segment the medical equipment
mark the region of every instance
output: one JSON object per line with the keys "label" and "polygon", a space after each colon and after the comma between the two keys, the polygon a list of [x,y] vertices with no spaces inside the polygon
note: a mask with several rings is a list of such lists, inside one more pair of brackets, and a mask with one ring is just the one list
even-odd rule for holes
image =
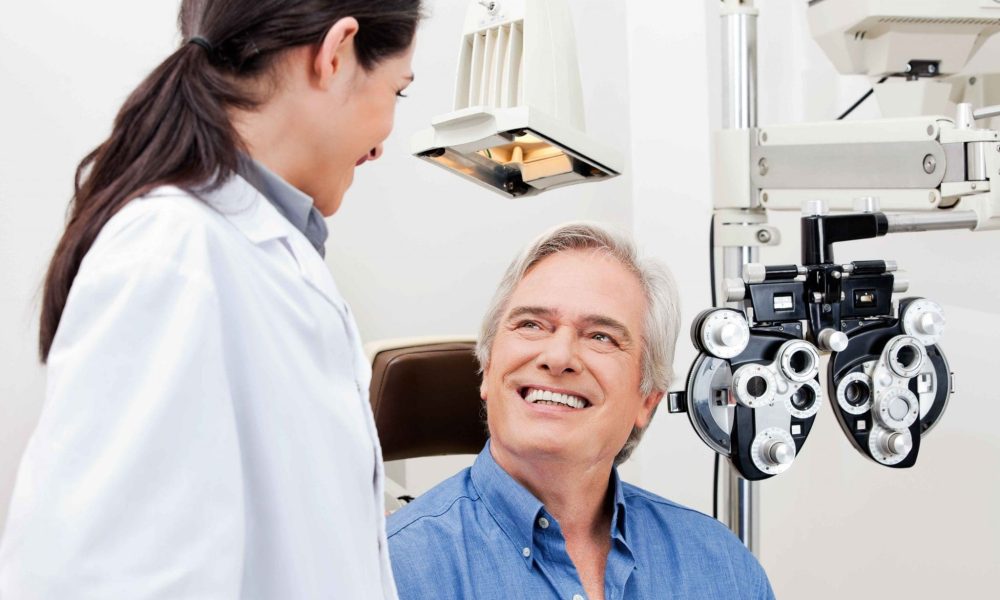
{"label": "medical equipment", "polygon": [[945,329],[942,307],[929,300],[918,298],[901,300],[897,316],[891,302],[892,293],[905,291],[908,284],[894,263],[877,260],[837,264],[833,256],[833,243],[884,235],[900,226],[895,217],[876,212],[829,216],[817,205],[817,213],[803,218],[803,265],[766,266],[758,263],[745,264],[742,278],[725,281],[725,301],[740,303],[743,310],[724,308],[706,310],[695,321],[691,333],[700,352],[689,374],[686,398],[679,392],[671,393],[671,412],[687,412],[695,430],[714,451],[729,458],[740,475],[751,482],[768,478],[789,469],[805,442],[825,394],[818,382],[821,351],[832,353],[827,375],[830,403],[844,432],[862,454],[882,465],[898,468],[915,465],[921,438],[940,420],[951,394],[951,372],[938,342]]}
{"label": "medical equipment", "polygon": [[993,33],[1000,31],[1000,3],[990,0],[915,1],[911,0],[810,0],[807,15],[810,30],[815,40],[841,74],[864,74],[873,79],[873,89],[883,117],[896,117],[953,113],[955,104],[965,92],[966,77],[958,75]]}
{"label": "medical equipment", "polygon": [[[372,366],[372,376],[369,397],[383,458],[387,462],[414,458],[452,454],[476,454],[481,451],[488,437],[479,389],[480,378],[478,362],[475,355],[475,338],[471,336],[430,337],[387,340],[365,344],[365,352]],[[392,513],[414,498],[404,486],[405,474],[399,465],[387,464],[384,497],[387,513]]]}
{"label": "medical equipment", "polygon": [[389,340],[367,344],[364,350],[372,363],[372,377],[369,396],[384,460],[389,461],[449,454],[477,454],[485,444],[487,436],[479,390],[479,367],[475,354],[475,338],[467,336],[445,337],[432,337]]}
{"label": "medical equipment", "polygon": [[580,79],[568,0],[486,0],[470,3],[462,37],[453,111],[432,119],[432,127],[412,136],[413,154],[509,197],[527,196],[560,186],[612,177],[621,173],[623,161],[619,154],[586,134]]}
{"label": "medical equipment", "polygon": [[[884,114],[905,118],[756,127],[756,9],[751,0],[723,0],[724,128],[715,137],[715,247],[722,248],[723,277],[712,292],[730,307],[706,312],[693,326],[700,354],[691,369],[687,392],[670,394],[671,412],[687,411],[695,430],[718,455],[731,459],[722,502],[726,507],[725,520],[751,550],[757,551],[757,489],[751,482],[786,471],[802,448],[815,414],[801,410],[827,400],[852,445],[865,456],[886,467],[901,468],[915,464],[921,440],[942,417],[952,390],[952,374],[938,343],[946,324],[941,306],[925,298],[902,299],[895,309],[891,295],[908,287],[892,261],[878,260],[836,264],[832,244],[904,231],[1000,229],[1000,138],[995,130],[977,128],[974,122],[1000,115],[996,107],[978,109],[960,99],[970,90],[954,82],[968,60],[1000,26],[1000,3],[985,0],[939,1],[810,0],[809,19],[814,36],[840,71],[880,77],[874,89]],[[765,266],[758,263],[758,247],[780,243],[780,231],[767,223],[766,211],[802,208],[802,265]],[[831,353],[826,375],[828,400],[817,385],[818,350]],[[948,109],[956,118],[918,115]],[[859,213],[827,216],[828,208]]]}

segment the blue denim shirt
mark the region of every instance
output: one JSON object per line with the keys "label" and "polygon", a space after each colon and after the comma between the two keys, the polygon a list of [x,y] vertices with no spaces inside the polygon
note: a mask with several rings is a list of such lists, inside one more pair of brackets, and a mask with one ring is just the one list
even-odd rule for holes
{"label": "blue denim shirt", "polygon": [[[538,499],[506,473],[493,459],[488,442],[471,468],[461,471],[389,517],[388,532],[390,558],[401,599],[578,599],[587,598],[557,522]],[[610,534],[612,541],[605,572],[605,596],[606,600],[667,598],[708,600],[774,599],[765,572],[737,538],[717,520],[620,481],[615,469],[610,477],[614,501]]]}

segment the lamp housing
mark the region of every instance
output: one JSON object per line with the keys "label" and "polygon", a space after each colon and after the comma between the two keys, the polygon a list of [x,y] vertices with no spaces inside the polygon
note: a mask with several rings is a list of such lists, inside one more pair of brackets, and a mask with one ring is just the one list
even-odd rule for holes
{"label": "lamp housing", "polygon": [[499,0],[495,2],[470,2],[462,37],[452,112],[433,118],[431,127],[412,136],[413,154],[508,197],[528,196],[561,186],[612,177],[622,172],[621,155],[586,134],[580,77],[570,11],[567,0]]}

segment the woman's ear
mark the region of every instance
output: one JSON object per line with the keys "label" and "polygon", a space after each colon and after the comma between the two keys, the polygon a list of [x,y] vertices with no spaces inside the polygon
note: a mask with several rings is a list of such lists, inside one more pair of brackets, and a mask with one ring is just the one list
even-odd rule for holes
{"label": "woman's ear", "polygon": [[354,50],[354,39],[360,26],[354,17],[344,17],[336,22],[327,32],[322,41],[314,60],[313,68],[319,86],[324,89],[328,89],[338,77],[344,73],[346,68],[356,64],[356,58]]}

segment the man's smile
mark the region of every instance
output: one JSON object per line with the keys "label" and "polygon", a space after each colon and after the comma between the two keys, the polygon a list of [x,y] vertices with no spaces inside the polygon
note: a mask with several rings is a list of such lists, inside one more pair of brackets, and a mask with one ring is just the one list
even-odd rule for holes
{"label": "man's smile", "polygon": [[583,409],[591,406],[591,402],[585,397],[566,392],[530,386],[520,387],[518,391],[522,398],[530,404],[538,404],[554,406],[564,406],[573,409]]}

